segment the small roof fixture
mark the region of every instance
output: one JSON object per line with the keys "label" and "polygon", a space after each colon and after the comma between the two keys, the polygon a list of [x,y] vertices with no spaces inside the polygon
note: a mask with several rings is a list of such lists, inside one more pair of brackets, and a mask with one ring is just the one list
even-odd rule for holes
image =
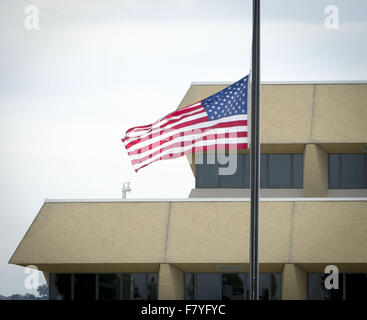
{"label": "small roof fixture", "polygon": [[126,199],[127,192],[130,192],[131,190],[130,186],[130,182],[123,182],[122,193],[122,199],[126,200],[124,199]]}

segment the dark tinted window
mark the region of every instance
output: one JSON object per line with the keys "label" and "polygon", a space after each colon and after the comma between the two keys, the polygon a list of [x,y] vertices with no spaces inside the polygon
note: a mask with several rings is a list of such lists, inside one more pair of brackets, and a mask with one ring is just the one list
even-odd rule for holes
{"label": "dark tinted window", "polygon": [[367,188],[367,155],[361,154],[329,154],[329,188],[343,188],[348,189]]}
{"label": "dark tinted window", "polygon": [[128,300],[146,300],[146,275],[144,274],[124,274],[123,276],[124,280],[123,283],[124,291],[124,295],[123,299]]}
{"label": "dark tinted window", "polygon": [[50,299],[57,300],[93,300],[97,299],[102,300],[118,300],[122,299],[131,300],[154,300],[158,299],[158,275],[154,273],[118,274],[120,273],[110,274],[56,274],[50,273]]}
{"label": "dark tinted window", "polygon": [[151,274],[147,274],[147,300],[157,300],[158,298],[158,278],[156,274],[150,273]]}
{"label": "dark tinted window", "polygon": [[185,273],[184,276],[184,299],[187,300],[193,300],[195,299],[194,292],[194,274],[192,273]]}
{"label": "dark tinted window", "polygon": [[262,154],[261,157],[261,165],[260,169],[261,177],[261,188],[303,188],[303,155],[299,154]]}
{"label": "dark tinted window", "polygon": [[158,297],[158,289],[157,274],[150,274],[138,273],[136,274],[123,274],[123,299],[128,300],[156,300]]}
{"label": "dark tinted window", "polygon": [[72,292],[71,287],[71,274],[50,274],[50,299],[53,300],[71,300],[71,296]]}
{"label": "dark tinted window", "polygon": [[365,155],[358,155],[352,154],[350,155],[342,155],[342,164],[341,177],[342,185],[347,188],[361,188],[365,187],[365,175],[366,177],[365,168]]}
{"label": "dark tinted window", "polygon": [[268,161],[269,162],[268,167],[268,180],[267,187],[274,187],[291,186],[291,158],[289,155],[278,154],[274,155],[267,155]]}
{"label": "dark tinted window", "polygon": [[325,284],[325,280],[328,275],[320,273],[316,273],[312,274],[308,274],[308,300],[343,300],[343,274],[339,274],[339,289],[326,289]]}
{"label": "dark tinted window", "polygon": [[122,293],[122,299],[125,300],[130,300],[132,296],[131,285],[130,287],[131,282],[131,278],[130,274],[123,274],[122,277],[122,289],[121,287]]}
{"label": "dark tinted window", "polygon": [[341,188],[341,176],[340,172],[341,168],[341,158],[339,155],[333,154],[329,154],[328,167],[329,188]]}
{"label": "dark tinted window", "polygon": [[146,275],[144,274],[132,274],[131,276],[130,274],[131,280],[130,285],[132,285],[132,300],[145,300],[146,298]]}
{"label": "dark tinted window", "polygon": [[356,273],[339,273],[339,289],[331,289],[329,290],[325,288],[324,282],[327,275],[320,273],[315,274],[308,274],[308,299],[313,300],[367,300],[367,273],[360,274]]}
{"label": "dark tinted window", "polygon": [[[261,177],[261,188],[302,188],[303,184],[303,154],[263,154],[261,157],[261,166],[260,171]],[[233,175],[219,175],[219,168],[229,166],[227,165],[221,165],[218,161],[216,156],[212,154],[210,155],[203,155],[202,164],[196,164],[196,188],[250,188],[250,154],[244,154],[231,155],[237,162],[237,169]]]}
{"label": "dark tinted window", "polygon": [[276,274],[272,273],[271,276],[271,284],[270,282],[271,288],[271,300],[281,300],[281,274]]}
{"label": "dark tinted window", "polygon": [[[249,299],[249,287],[248,274],[246,273],[221,274],[187,273],[184,278],[185,294],[185,299],[200,299],[216,300],[220,299],[225,300],[244,300]],[[265,300],[273,299],[274,300],[281,299],[281,274],[261,273],[259,279],[260,299]]]}
{"label": "dark tinted window", "polygon": [[197,281],[196,286],[197,292],[196,296],[197,300],[220,300],[221,298],[221,291],[220,274],[211,274],[199,273],[201,274],[197,274]]}
{"label": "dark tinted window", "polygon": [[119,300],[120,298],[120,286],[121,288],[120,279],[120,274],[99,274],[98,277],[98,287],[99,291],[98,294],[98,298],[101,300]]}
{"label": "dark tinted window", "polygon": [[202,164],[196,164],[196,187],[199,188],[214,188],[219,186],[218,171],[218,164],[217,162],[213,164],[211,160],[213,159],[215,162],[215,156],[211,155],[203,154]]}
{"label": "dark tinted window", "polygon": [[96,298],[96,274],[74,274],[74,300],[95,300]]}
{"label": "dark tinted window", "polygon": [[270,274],[261,274],[259,280],[259,299],[262,300],[270,300]]}
{"label": "dark tinted window", "polygon": [[[230,160],[236,161],[237,170],[235,170],[235,173],[231,175],[218,175],[219,183],[219,188],[242,188],[249,187],[249,170],[247,173],[246,168],[249,168],[250,164],[249,158],[244,155],[237,155],[233,154],[227,157],[228,161],[232,161]],[[227,165],[218,165],[218,168],[223,167],[228,167],[228,163]],[[245,167],[245,163],[248,165]]]}
{"label": "dark tinted window", "polygon": [[308,299],[311,300],[327,300],[328,295],[328,291],[326,289],[324,285],[324,281],[322,279],[322,274],[308,274]]}
{"label": "dark tinted window", "polygon": [[347,300],[366,300],[367,298],[367,274],[346,274],[346,295],[345,295]]}
{"label": "dark tinted window", "polygon": [[[247,155],[241,154],[222,155],[208,154],[209,155],[204,154],[201,160],[202,164],[196,164],[196,188],[248,188],[249,186],[250,159]],[[228,161],[236,161],[236,171],[231,175],[219,175],[219,168],[228,168]],[[222,157],[222,161],[218,161],[218,156]]]}
{"label": "dark tinted window", "polygon": [[292,175],[292,179],[291,183],[293,187],[298,188],[302,188],[303,186],[303,155],[301,154],[293,154],[292,157],[292,168],[293,172]]}
{"label": "dark tinted window", "polygon": [[225,300],[244,300],[245,298],[245,290],[246,286],[245,279],[245,274],[223,274],[222,277],[222,299]]}
{"label": "dark tinted window", "polygon": [[[260,160],[260,186],[263,187],[268,184],[268,171],[269,173],[268,166],[268,157],[265,155],[261,155]],[[250,172],[250,167],[248,170],[249,174]]]}

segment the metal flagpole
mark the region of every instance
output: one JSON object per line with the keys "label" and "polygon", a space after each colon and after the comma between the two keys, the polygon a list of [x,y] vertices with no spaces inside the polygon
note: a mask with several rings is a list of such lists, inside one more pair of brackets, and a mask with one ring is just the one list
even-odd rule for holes
{"label": "metal flagpole", "polygon": [[260,108],[260,0],[253,0],[253,27],[252,50],[251,91],[251,179],[251,211],[250,234],[250,300],[258,300],[259,278],[258,249],[258,226],[260,179],[259,180],[260,170],[260,151],[259,130]]}

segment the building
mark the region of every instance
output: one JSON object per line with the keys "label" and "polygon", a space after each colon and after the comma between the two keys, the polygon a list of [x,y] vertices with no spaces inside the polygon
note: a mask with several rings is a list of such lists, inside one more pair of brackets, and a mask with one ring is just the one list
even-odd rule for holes
{"label": "building", "polygon": [[[249,245],[249,223],[250,211],[248,170],[249,154],[245,151],[237,155],[238,169],[233,176],[217,176],[218,164],[191,164],[197,184],[186,200],[97,200],[93,201],[73,200],[46,200],[9,262],[20,266],[35,265],[43,271],[49,284],[51,299],[245,299],[248,295]],[[367,298],[367,135],[367,83],[263,83],[261,90],[261,150],[262,154],[259,251],[260,271],[260,294],[262,299],[346,299]],[[229,84],[205,84],[193,83],[181,102],[181,106],[191,104],[220,90]],[[325,266],[333,264],[339,268],[340,290],[326,290],[323,284]]]}

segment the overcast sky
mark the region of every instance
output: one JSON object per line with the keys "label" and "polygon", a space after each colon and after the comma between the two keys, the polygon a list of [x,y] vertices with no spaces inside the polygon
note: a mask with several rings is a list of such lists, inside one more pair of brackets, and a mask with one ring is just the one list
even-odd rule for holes
{"label": "overcast sky", "polygon": [[[103,1],[79,0],[27,1],[1,0],[0,5],[0,210],[0,294],[24,293],[24,268],[8,265],[8,261],[46,198],[120,198],[122,181],[131,181],[133,190],[127,197],[134,198],[186,198],[194,185],[194,178],[185,158],[155,163],[135,174],[120,140],[129,127],[151,123],[175,109],[193,81],[235,81],[247,74],[250,68],[251,40],[251,0],[117,0]],[[367,80],[367,0],[262,0],[262,30],[261,77],[265,81]],[[24,27],[25,7],[34,3],[39,9],[39,30],[28,30]],[[324,25],[326,6],[332,4],[339,7],[339,30],[327,30]]]}

